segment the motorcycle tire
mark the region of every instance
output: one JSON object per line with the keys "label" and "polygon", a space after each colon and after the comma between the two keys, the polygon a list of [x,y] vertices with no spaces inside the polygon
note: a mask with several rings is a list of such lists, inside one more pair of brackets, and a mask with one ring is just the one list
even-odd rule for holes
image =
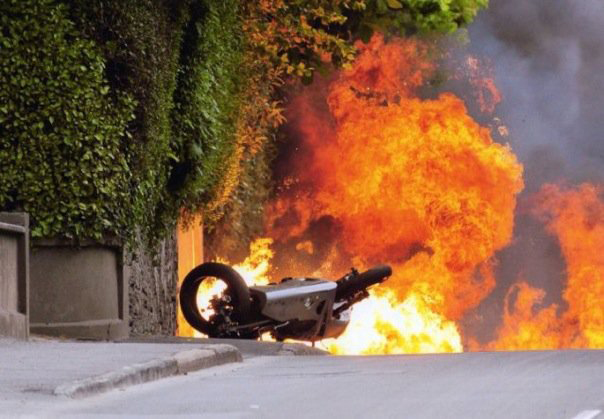
{"label": "motorcycle tire", "polygon": [[197,292],[202,281],[209,277],[217,278],[223,281],[227,284],[227,290],[233,301],[233,319],[241,324],[250,318],[251,306],[251,300],[249,288],[241,276],[231,267],[222,263],[208,262],[198,266],[189,272],[184,279],[180,289],[179,296],[181,308],[186,321],[194,328],[210,337],[222,337],[217,334],[216,327],[202,316],[197,305]]}

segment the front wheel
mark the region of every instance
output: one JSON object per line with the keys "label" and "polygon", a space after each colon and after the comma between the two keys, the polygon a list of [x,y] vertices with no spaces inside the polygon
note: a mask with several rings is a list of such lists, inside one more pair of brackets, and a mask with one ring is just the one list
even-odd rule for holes
{"label": "front wheel", "polygon": [[198,305],[197,298],[200,285],[211,277],[226,283],[226,288],[224,292],[228,297],[229,320],[241,324],[250,318],[251,306],[251,300],[249,288],[241,276],[231,267],[222,263],[208,262],[198,266],[188,273],[181,286],[179,296],[181,308],[184,316],[188,323],[197,330],[211,337],[223,337],[220,326],[224,319],[214,313],[210,316],[204,316]]}

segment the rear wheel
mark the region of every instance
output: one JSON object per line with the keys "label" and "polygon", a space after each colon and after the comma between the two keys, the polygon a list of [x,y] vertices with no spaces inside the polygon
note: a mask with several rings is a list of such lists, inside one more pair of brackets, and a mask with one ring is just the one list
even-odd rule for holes
{"label": "rear wheel", "polygon": [[[185,278],[181,286],[179,296],[181,308],[184,316],[188,323],[197,330],[211,337],[227,337],[222,326],[229,322],[244,323],[250,318],[251,306],[250,291],[242,277],[231,267],[222,263],[208,262],[194,268]],[[226,284],[221,305],[223,313],[206,313],[206,308],[201,309],[198,305],[198,291],[202,282],[213,279],[221,281]],[[224,317],[224,312],[228,312],[228,316]]]}

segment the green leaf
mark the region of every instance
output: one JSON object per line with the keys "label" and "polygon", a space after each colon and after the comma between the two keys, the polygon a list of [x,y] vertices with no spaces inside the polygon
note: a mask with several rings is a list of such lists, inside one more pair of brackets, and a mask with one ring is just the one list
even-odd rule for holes
{"label": "green leaf", "polygon": [[386,0],[388,7],[392,9],[402,9],[403,7],[403,5],[397,0]]}

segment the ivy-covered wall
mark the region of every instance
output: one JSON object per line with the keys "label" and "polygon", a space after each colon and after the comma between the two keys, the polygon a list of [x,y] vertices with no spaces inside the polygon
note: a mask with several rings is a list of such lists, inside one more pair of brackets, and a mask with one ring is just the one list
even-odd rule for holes
{"label": "ivy-covered wall", "polygon": [[105,78],[105,61],[97,45],[80,34],[67,16],[67,8],[50,0],[5,0],[0,5],[0,210],[25,210],[31,214],[33,237],[52,236],[101,238],[102,234],[117,232],[126,228],[132,215],[132,207],[124,204],[130,200],[131,168],[124,142],[129,135],[125,127],[133,120],[134,99],[129,95],[111,90]]}
{"label": "ivy-covered wall", "polygon": [[129,242],[138,228],[151,243],[171,232],[182,210],[206,212],[208,219],[216,216],[228,199],[223,192],[236,148],[237,115],[241,105],[243,40],[238,1],[165,0],[99,1],[7,0],[1,4],[0,63],[0,208],[4,210],[25,210],[31,214],[33,237],[101,238],[112,235]]}

